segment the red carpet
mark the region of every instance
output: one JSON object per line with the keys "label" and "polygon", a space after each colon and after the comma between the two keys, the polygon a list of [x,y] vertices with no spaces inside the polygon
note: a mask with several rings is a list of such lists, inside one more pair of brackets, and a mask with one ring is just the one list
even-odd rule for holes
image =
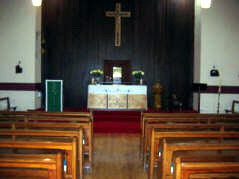
{"label": "red carpet", "polygon": [[[93,112],[94,116],[94,132],[97,133],[139,133],[141,132],[140,127],[140,120],[141,112],[139,111],[95,111]],[[192,110],[186,110],[180,111],[176,110],[174,111],[170,111],[171,113],[178,112],[189,113],[193,113],[197,111]],[[151,109],[146,112],[157,112],[168,113],[169,111],[164,110],[156,111]]]}
{"label": "red carpet", "polygon": [[[94,133],[139,133],[141,132],[140,127],[140,120],[141,112],[139,111],[93,111],[94,119],[94,125],[93,127]],[[67,108],[63,110],[66,112],[84,112],[88,111],[87,109],[83,108]],[[172,113],[177,112],[189,113],[193,113],[197,111],[191,110],[185,110],[181,111],[175,110],[174,111],[170,111]],[[155,112],[168,113],[169,111],[164,110],[157,111],[150,109],[146,112]],[[38,109],[41,110],[45,110],[43,109]]]}
{"label": "red carpet", "polygon": [[141,112],[139,111],[95,111],[93,112],[94,116],[94,132],[99,133],[140,133],[140,120]]}

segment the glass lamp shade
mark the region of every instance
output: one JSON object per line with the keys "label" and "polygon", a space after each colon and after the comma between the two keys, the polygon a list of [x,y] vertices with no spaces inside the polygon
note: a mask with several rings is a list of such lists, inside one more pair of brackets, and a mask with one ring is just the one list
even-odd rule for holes
{"label": "glass lamp shade", "polygon": [[32,5],[36,7],[37,7],[41,6],[42,2],[42,0],[32,0]]}
{"label": "glass lamp shade", "polygon": [[211,6],[211,0],[201,0],[201,7],[204,8],[210,8]]}

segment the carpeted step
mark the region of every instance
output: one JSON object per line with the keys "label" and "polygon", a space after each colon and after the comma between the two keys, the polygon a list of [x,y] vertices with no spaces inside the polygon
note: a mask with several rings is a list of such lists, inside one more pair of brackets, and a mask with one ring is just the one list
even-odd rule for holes
{"label": "carpeted step", "polygon": [[111,115],[133,115],[140,116],[141,114],[141,112],[139,111],[123,111],[117,110],[107,111],[101,110],[103,111],[93,111],[93,114],[96,115],[103,115],[101,114],[106,115],[104,114]]}
{"label": "carpeted step", "polygon": [[141,112],[139,111],[95,111],[93,112],[94,118],[94,132],[97,133],[140,133],[140,120]]}
{"label": "carpeted step", "polygon": [[102,115],[98,116],[94,116],[94,121],[123,121],[121,120],[126,121],[139,121],[140,117],[134,116],[130,116],[126,115],[122,116],[116,115],[109,115],[111,116],[105,115]]}
{"label": "carpeted step", "polygon": [[99,121],[95,121],[94,124],[94,132],[99,133],[140,133],[140,125],[139,121]]}

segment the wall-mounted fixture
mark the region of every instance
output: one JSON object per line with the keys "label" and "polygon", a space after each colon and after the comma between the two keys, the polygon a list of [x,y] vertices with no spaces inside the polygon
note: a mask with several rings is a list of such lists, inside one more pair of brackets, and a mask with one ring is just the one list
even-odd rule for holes
{"label": "wall-mounted fixture", "polygon": [[22,73],[23,71],[22,67],[20,66],[21,62],[22,61],[19,61],[15,68],[16,73]]}
{"label": "wall-mounted fixture", "polygon": [[201,0],[201,8],[206,8],[207,9],[211,7],[211,0]]}
{"label": "wall-mounted fixture", "polygon": [[37,7],[41,6],[42,2],[42,0],[32,0],[32,5],[36,7]]}
{"label": "wall-mounted fixture", "polygon": [[219,70],[214,67],[216,66],[213,66],[213,68],[210,72],[210,76],[215,77],[216,77],[220,76],[219,71]]}

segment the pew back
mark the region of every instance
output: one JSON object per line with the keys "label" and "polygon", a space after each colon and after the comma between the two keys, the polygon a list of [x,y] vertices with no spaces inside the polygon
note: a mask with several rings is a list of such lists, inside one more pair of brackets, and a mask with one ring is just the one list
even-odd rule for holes
{"label": "pew back", "polygon": [[[75,147],[70,150],[72,154],[67,154],[69,155],[71,159],[68,158],[68,163],[71,163],[71,161],[75,161],[75,163],[78,159],[78,168],[81,178],[83,175],[83,152],[82,145],[83,147],[82,141],[82,137],[83,137],[82,133],[82,129],[80,129],[77,131],[65,131],[45,130],[28,130],[24,129],[20,130],[9,130],[4,129],[0,130],[0,136],[13,136],[17,137],[22,136],[41,137],[47,137],[47,138],[51,137],[55,138],[56,137],[69,137],[67,138],[75,137],[77,147]],[[74,171],[76,174],[76,170],[75,165],[68,165],[73,167],[73,169],[68,169]],[[40,146],[44,149],[46,147],[44,146]],[[61,145],[62,149],[66,149],[62,146]],[[16,142],[15,140],[12,142]]]}
{"label": "pew back", "polygon": [[152,132],[151,143],[150,148],[150,152],[149,171],[149,178],[151,179],[153,178],[153,174],[155,159],[156,154],[157,156],[157,151],[155,151],[155,141],[161,141],[161,143],[164,138],[183,138],[181,139],[188,138],[206,138],[210,139],[213,138],[221,138],[219,139],[226,138],[239,138],[239,133],[237,132],[197,132],[164,132],[158,131],[155,129],[153,129]]}
{"label": "pew back", "polygon": [[21,111],[16,111],[18,112],[1,112],[0,115],[0,128],[3,127],[9,127],[10,123],[14,123],[13,128],[22,128],[23,124],[18,122],[25,122],[24,128],[28,128],[41,129],[39,128],[46,129],[58,129],[69,130],[76,129],[80,127],[83,129],[83,133],[84,139],[83,137],[84,149],[84,154],[88,154],[89,166],[90,167],[92,166],[93,156],[93,116],[91,112],[53,112],[33,111],[29,111],[25,112]]}
{"label": "pew back", "polygon": [[[38,169],[39,173],[43,169],[48,171],[48,178],[51,179],[62,179],[63,177],[63,161],[62,154],[61,152],[57,152],[56,154],[7,154],[0,154],[0,167],[3,168],[13,169],[13,171],[9,171],[9,173],[21,169],[21,170],[25,168],[28,169]],[[31,176],[34,177],[33,173],[37,172],[35,171],[37,170],[32,170],[32,172],[25,173],[21,173],[23,176],[24,174],[27,176],[31,173]],[[4,173],[2,168],[2,174],[0,169],[0,177]]]}
{"label": "pew back", "polygon": [[[176,159],[175,164],[176,168],[175,179],[187,179],[191,178],[190,176],[194,174],[204,174],[204,177],[208,178],[211,177],[219,178],[220,176],[227,177],[231,177],[235,176],[238,177],[239,169],[239,162],[181,162],[181,158],[179,157],[177,158]],[[237,175],[234,174],[237,173]]]}

